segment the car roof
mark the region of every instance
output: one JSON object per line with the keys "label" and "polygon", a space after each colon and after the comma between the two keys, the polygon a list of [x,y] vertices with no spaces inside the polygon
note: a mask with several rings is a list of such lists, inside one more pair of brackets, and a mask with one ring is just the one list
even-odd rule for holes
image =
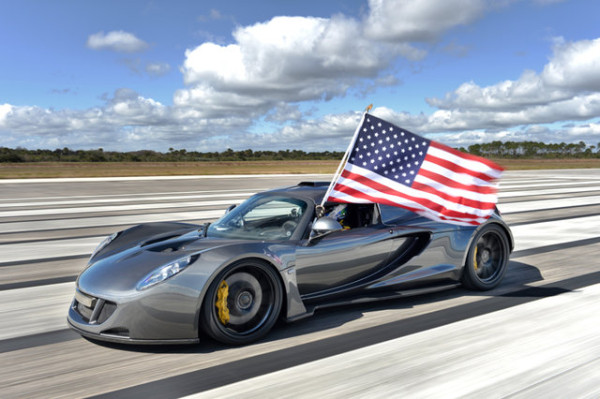
{"label": "car roof", "polygon": [[303,181],[296,185],[274,189],[264,192],[273,195],[283,195],[312,200],[316,204],[320,203],[330,183],[329,182],[319,181],[311,182]]}

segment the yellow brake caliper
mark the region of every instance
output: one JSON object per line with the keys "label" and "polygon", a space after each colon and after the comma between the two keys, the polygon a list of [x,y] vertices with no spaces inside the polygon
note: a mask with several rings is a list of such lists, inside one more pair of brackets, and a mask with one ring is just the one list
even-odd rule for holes
{"label": "yellow brake caliper", "polygon": [[227,283],[223,280],[218,288],[216,305],[218,312],[219,319],[224,326],[229,322],[230,317],[229,314],[229,310],[227,306],[228,291],[228,287]]}
{"label": "yellow brake caliper", "polygon": [[474,253],[474,269],[477,270],[478,270],[477,256],[477,252],[478,248],[476,245]]}

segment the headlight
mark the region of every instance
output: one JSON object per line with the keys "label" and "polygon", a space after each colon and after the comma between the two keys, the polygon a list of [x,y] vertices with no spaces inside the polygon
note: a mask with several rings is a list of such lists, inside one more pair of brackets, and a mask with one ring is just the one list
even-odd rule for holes
{"label": "headlight", "polygon": [[89,258],[91,259],[99,252],[108,245],[117,237],[119,233],[118,232],[112,234],[104,239],[96,248],[92,253],[91,257]]}
{"label": "headlight", "polygon": [[193,262],[197,256],[189,256],[170,263],[155,270],[146,276],[137,286],[137,290],[142,290],[152,286],[161,282],[175,275],[185,269],[189,264]]}

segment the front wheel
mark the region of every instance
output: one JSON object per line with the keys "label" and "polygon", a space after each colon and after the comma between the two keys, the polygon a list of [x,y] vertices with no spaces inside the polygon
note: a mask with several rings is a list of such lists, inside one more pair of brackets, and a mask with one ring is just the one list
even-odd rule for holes
{"label": "front wheel", "polygon": [[263,337],[270,330],[277,320],[282,306],[283,292],[280,281],[274,269],[264,263],[257,261],[244,261],[232,265],[225,269],[212,283],[207,293],[202,307],[201,328],[210,336],[216,340],[226,344],[237,345],[244,345]]}
{"label": "front wheel", "polygon": [[467,288],[477,290],[489,290],[495,288],[501,281],[506,271],[509,257],[509,248],[508,239],[503,229],[497,225],[493,224],[489,224],[480,230],[476,235],[473,240],[467,256],[462,282]]}

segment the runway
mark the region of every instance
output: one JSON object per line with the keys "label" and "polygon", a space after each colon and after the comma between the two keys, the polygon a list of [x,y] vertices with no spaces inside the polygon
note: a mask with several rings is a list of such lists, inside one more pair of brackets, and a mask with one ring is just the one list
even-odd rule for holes
{"label": "runway", "polygon": [[172,220],[200,223],[217,219],[228,205],[241,202],[253,193],[306,180],[329,180],[327,175],[237,176],[219,177],[0,180],[0,398],[163,397],[380,397],[593,398],[600,397],[600,169],[506,172],[501,182],[499,208],[512,229],[516,245],[503,285],[483,294],[460,289],[425,296],[319,311],[313,317],[293,324],[276,326],[267,338],[247,347],[231,348],[204,339],[199,345],[150,347],[99,344],[87,341],[66,327],[66,313],[74,292],[74,281],[93,249],[106,235],[139,223]]}

